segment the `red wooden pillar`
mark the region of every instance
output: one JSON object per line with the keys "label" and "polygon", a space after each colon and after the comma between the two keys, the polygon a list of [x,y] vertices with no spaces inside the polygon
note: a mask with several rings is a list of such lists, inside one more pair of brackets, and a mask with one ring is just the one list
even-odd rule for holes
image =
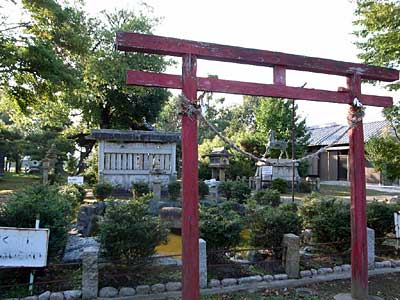
{"label": "red wooden pillar", "polygon": [[[183,262],[182,271],[182,282],[183,286],[182,291],[182,296],[183,300],[198,300],[200,296],[199,293],[199,248],[198,201],[198,138],[197,119],[195,115],[189,116],[184,114],[182,117],[182,197],[182,257]],[[195,101],[197,97],[197,80],[196,76],[197,66],[196,57],[192,55],[188,54],[183,56],[182,67],[182,75],[183,95],[191,101]]]}
{"label": "red wooden pillar", "polygon": [[[351,243],[352,247],[351,258],[352,271],[351,288],[351,294],[353,299],[360,300],[365,300],[368,296],[368,258],[366,212],[366,192],[365,169],[364,142],[363,129],[362,120],[357,125],[357,126],[349,131],[350,184],[351,200],[351,206],[350,210],[351,216]],[[348,78],[348,87],[353,94],[353,96],[358,98],[362,103],[361,94],[361,77],[356,74]],[[350,106],[349,117],[352,117],[352,112],[358,111],[356,107]]]}

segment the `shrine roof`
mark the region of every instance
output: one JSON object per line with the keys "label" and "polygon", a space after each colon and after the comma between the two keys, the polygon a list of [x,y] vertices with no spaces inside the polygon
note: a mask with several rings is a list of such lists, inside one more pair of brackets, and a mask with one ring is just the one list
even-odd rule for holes
{"label": "shrine roof", "polygon": [[90,135],[85,138],[91,140],[117,141],[122,142],[141,142],[164,143],[175,143],[180,141],[181,137],[180,133],[172,132],[153,131],[133,130],[126,130],[104,129],[93,129]]}
{"label": "shrine roof", "polygon": [[[347,130],[348,126],[344,125],[333,124],[328,126],[314,127],[308,129],[311,135],[309,146],[323,146],[331,144],[333,142],[342,134]],[[379,136],[386,132],[390,131],[390,123],[384,120],[382,121],[378,121],[366,123],[363,124],[364,136],[364,142],[366,142],[370,139],[375,136]],[[349,144],[348,134],[346,134],[333,145],[344,145]]]}

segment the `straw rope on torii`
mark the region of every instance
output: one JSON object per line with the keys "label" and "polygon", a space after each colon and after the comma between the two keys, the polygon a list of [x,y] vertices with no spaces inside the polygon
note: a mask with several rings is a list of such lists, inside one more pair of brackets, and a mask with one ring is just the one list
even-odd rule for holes
{"label": "straw rope on torii", "polygon": [[[222,140],[231,147],[240,153],[255,161],[265,163],[269,165],[277,165],[269,161],[264,157],[259,157],[240,148],[240,147],[230,140],[220,132],[218,130],[213,124],[206,119],[202,112],[201,107],[199,103],[203,98],[207,92],[204,92],[198,97],[196,102],[192,102],[187,99],[183,94],[179,95],[180,102],[182,113],[186,114],[190,117],[194,115],[197,115],[201,121],[217,135]],[[333,141],[327,145],[321,148],[315,152],[294,160],[290,160],[290,162],[280,163],[278,165],[297,163],[317,157],[328,149],[334,145],[346,135],[349,131],[357,126],[357,124],[361,122],[365,114],[365,109],[361,102],[355,97],[353,101],[353,107],[357,109],[351,111],[351,117],[348,118],[348,122],[349,126]]]}

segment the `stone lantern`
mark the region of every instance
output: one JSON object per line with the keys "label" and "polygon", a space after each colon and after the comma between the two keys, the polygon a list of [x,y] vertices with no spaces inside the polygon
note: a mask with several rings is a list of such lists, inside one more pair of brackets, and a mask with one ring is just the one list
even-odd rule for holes
{"label": "stone lantern", "polygon": [[220,148],[214,148],[210,154],[206,155],[210,158],[210,162],[209,167],[211,168],[212,174],[212,178],[221,181],[225,181],[225,171],[226,169],[229,165],[229,154],[227,150],[223,147],[218,147]]}

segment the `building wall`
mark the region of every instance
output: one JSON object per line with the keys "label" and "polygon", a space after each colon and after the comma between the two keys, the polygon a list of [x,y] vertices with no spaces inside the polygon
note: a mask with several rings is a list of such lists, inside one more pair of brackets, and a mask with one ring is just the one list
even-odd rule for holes
{"label": "building wall", "polygon": [[329,158],[328,166],[329,170],[328,171],[328,180],[337,180],[338,178],[338,156],[337,158],[338,152],[336,151],[328,151],[328,160]]}

